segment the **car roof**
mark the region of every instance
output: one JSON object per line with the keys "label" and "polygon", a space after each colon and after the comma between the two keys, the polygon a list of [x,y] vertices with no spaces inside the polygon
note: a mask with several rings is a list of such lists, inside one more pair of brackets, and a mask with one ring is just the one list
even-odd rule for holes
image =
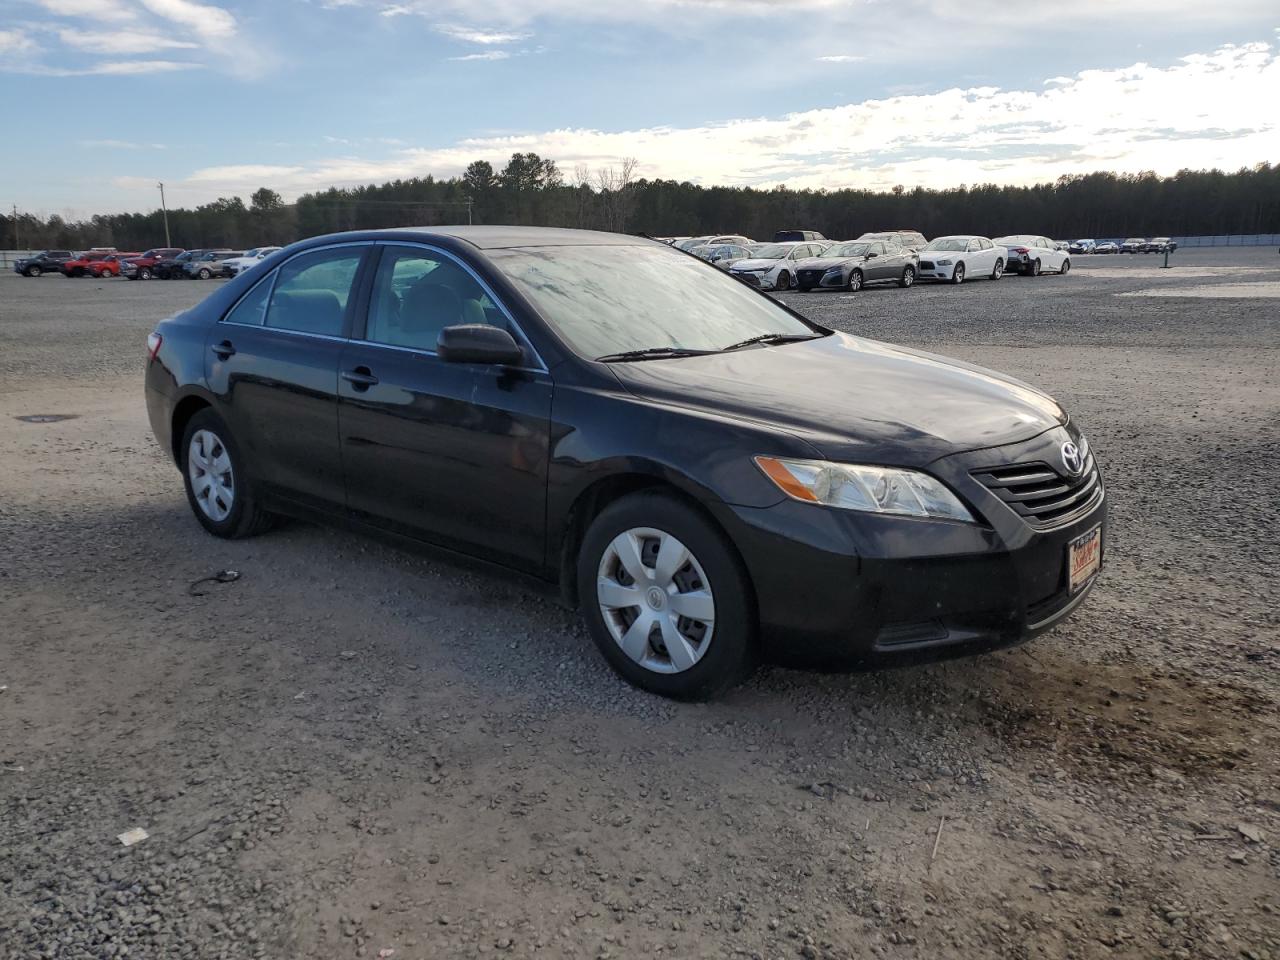
{"label": "car roof", "polygon": [[[482,250],[544,246],[625,245],[634,246],[657,242],[646,238],[622,234],[562,228],[488,225],[461,225],[457,226],[429,226],[393,228],[335,234],[312,239],[324,242],[370,240],[430,240],[443,237],[464,242]],[[714,234],[710,237],[730,236],[726,234]]]}

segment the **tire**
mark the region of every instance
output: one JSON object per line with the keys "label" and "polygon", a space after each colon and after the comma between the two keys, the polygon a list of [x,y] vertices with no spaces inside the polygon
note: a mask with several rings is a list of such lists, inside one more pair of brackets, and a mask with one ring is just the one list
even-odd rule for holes
{"label": "tire", "polygon": [[851,272],[849,282],[846,288],[851,292],[857,292],[862,288],[864,280],[863,275],[861,270],[856,269]]}
{"label": "tire", "polygon": [[1029,265],[1027,274],[1028,276],[1037,277],[1041,275],[1041,269],[1042,265],[1040,260],[1036,259]]}
{"label": "tire", "polygon": [[109,269],[104,269],[99,275],[99,279],[109,279],[113,277],[114,273]]}
{"label": "tire", "polygon": [[[207,532],[224,539],[238,539],[257,535],[272,526],[274,517],[259,507],[257,497],[248,479],[245,460],[229,430],[220,417],[209,408],[195,414],[187,424],[180,449],[180,462],[188,502],[197,520]],[[205,465],[193,462],[193,445],[199,437]],[[198,486],[200,479],[193,479],[193,472],[198,478],[217,477],[208,486]]]}
{"label": "tire", "polygon": [[1004,273],[1004,262],[1002,258],[997,258],[989,279],[996,280],[1001,279]]}
{"label": "tire", "polygon": [[782,291],[789,291],[792,287],[792,282],[791,275],[785,270],[780,273],[777,281],[775,285],[775,290]]}
{"label": "tire", "polygon": [[[632,685],[658,695],[681,700],[711,700],[750,675],[758,660],[758,626],[752,587],[738,554],[724,534],[691,505],[666,493],[645,491],[625,497],[608,506],[590,525],[577,558],[578,593],[582,612],[595,643],[614,670]],[[707,622],[676,613],[671,598],[695,594],[698,599],[683,601],[691,611],[713,614]],[[679,565],[666,578],[657,563],[668,546]],[[678,641],[680,653],[674,657],[665,642]],[[645,571],[643,576],[630,577],[637,564]],[[651,625],[647,634],[635,629],[637,625]],[[605,597],[618,602],[611,607]]]}
{"label": "tire", "polygon": [[212,275],[211,271],[207,268],[201,268],[198,273],[198,277],[202,280],[206,280],[211,279]]}
{"label": "tire", "polygon": [[137,279],[144,280],[149,280],[153,278],[153,274],[150,268],[144,267],[143,268],[139,268],[136,274]]}
{"label": "tire", "polygon": [[1071,268],[1071,264],[1069,258],[1064,260],[1059,272],[1061,275],[1065,275],[1069,272]]}
{"label": "tire", "polygon": [[914,267],[907,265],[903,270],[901,277],[898,281],[898,285],[903,288],[908,288],[913,285],[916,277],[916,272]]}
{"label": "tire", "polygon": [[950,282],[954,285],[959,285],[963,283],[965,278],[965,266],[963,261],[959,261],[955,267]]}
{"label": "tire", "polygon": [[41,267],[37,265],[31,265],[24,269],[24,276],[31,278],[36,278],[41,276],[43,271]]}

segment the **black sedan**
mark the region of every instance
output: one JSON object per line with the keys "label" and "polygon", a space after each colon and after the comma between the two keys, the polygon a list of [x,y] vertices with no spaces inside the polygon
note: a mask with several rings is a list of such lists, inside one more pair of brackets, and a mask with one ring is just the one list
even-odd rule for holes
{"label": "black sedan", "polygon": [[153,431],[180,469],[193,515],[208,533],[232,539],[264,531],[279,514],[343,523],[479,557],[557,585],[565,602],[580,608],[603,655],[625,678],[644,689],[679,698],[712,697],[746,675],[760,656],[867,667],[988,650],[1018,642],[1058,622],[1079,605],[1096,580],[1106,531],[1103,483],[1080,429],[1050,397],[1023,383],[970,365],[824,329],[715,268],[654,241],[611,234],[519,227],[460,227],[347,233],[304,241],[275,254],[150,334],[145,395]]}
{"label": "black sedan", "polygon": [[830,247],[819,257],[799,261],[795,267],[797,288],[803,292],[817,288],[859,290],[868,283],[894,282],[903,287],[911,287],[918,275],[918,254],[891,241],[874,240],[839,243]]}

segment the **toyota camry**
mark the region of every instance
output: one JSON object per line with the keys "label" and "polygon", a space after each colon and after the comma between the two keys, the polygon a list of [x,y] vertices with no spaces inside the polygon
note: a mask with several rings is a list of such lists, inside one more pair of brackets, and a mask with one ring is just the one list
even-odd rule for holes
{"label": "toyota camry", "polygon": [[153,431],[180,471],[194,519],[211,535],[236,539],[265,531],[280,515],[337,522],[466,554],[540,579],[580,610],[601,653],[622,676],[642,689],[677,698],[710,698],[746,676],[761,657],[864,668],[985,651],[1016,643],[1051,627],[1076,609],[1095,584],[1106,542],[1104,489],[1097,465],[1078,424],[1048,395],[1015,379],[968,364],[826,329],[707,264],[650,239],[569,230],[491,226],[358,232],[315,238],[278,251],[186,312],[159,323],[149,337],[144,392]]}

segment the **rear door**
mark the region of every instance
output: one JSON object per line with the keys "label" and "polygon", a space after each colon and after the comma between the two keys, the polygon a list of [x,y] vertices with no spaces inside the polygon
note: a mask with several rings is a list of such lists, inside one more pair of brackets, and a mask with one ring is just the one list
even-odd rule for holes
{"label": "rear door", "polygon": [[[340,364],[339,423],[348,507],[359,520],[534,573],[541,569],[545,544],[546,493],[552,379],[505,309],[468,265],[450,253],[423,244],[384,244],[374,274],[363,334],[345,346]],[[441,329],[465,322],[503,326],[524,346],[526,361],[520,368],[443,361],[435,350]]]}
{"label": "rear door", "polygon": [[316,508],[341,512],[346,502],[338,440],[338,363],[354,314],[356,282],[372,244],[344,244],[300,252],[256,283],[212,330],[207,341],[206,370],[210,389],[222,399],[222,410],[255,475],[268,492]]}

